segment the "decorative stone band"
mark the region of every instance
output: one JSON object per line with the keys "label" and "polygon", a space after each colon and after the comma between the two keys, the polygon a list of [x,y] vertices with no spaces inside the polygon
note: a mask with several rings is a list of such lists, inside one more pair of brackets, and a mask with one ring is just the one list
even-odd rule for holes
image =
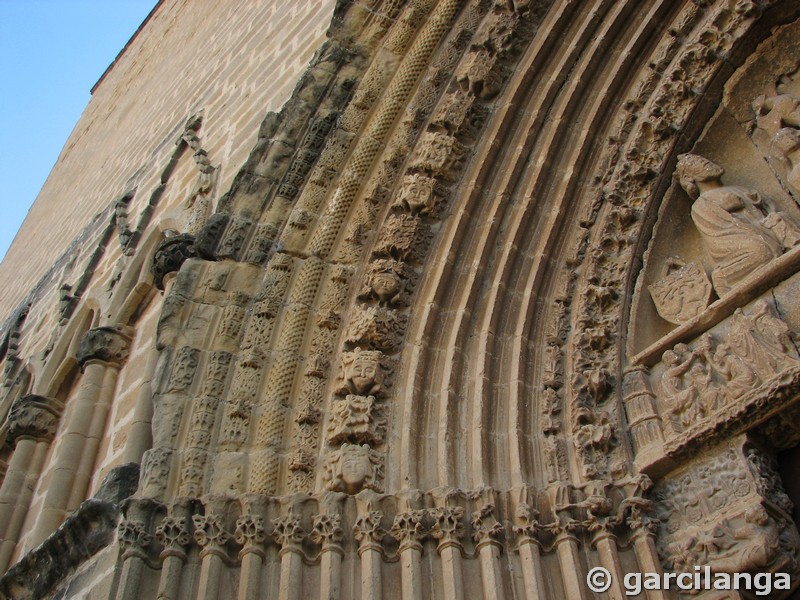
{"label": "decorative stone band", "polygon": [[116,366],[121,366],[128,359],[131,337],[123,327],[97,327],[86,332],[80,342],[77,354],[77,359],[82,369],[90,361],[96,360]]}
{"label": "decorative stone band", "polygon": [[15,444],[21,438],[32,438],[38,441],[51,442],[55,435],[59,420],[63,410],[63,403],[55,399],[34,395],[27,395],[16,401],[12,407],[8,422],[8,439]]}
{"label": "decorative stone band", "polygon": [[164,288],[164,279],[166,275],[178,271],[183,263],[189,258],[197,256],[195,248],[195,237],[189,234],[179,234],[165,239],[160,243],[154,255],[151,268],[154,278],[154,282],[157,288],[163,290]]}

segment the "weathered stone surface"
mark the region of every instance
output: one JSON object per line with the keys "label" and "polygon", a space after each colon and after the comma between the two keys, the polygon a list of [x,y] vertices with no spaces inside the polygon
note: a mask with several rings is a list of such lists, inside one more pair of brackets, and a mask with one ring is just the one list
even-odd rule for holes
{"label": "weathered stone surface", "polygon": [[[625,598],[627,572],[785,573],[800,582],[800,539],[792,508],[799,499],[785,468],[800,441],[800,208],[800,74],[800,5],[783,0],[596,3],[458,0],[337,3],[330,33],[280,113],[244,104],[230,130],[249,129],[254,137],[235,161],[216,136],[217,111],[199,109],[173,125],[177,143],[152,147],[152,167],[110,215],[75,244],[99,249],[55,269],[26,313],[9,328],[1,402],[7,410],[0,509],[0,561],[22,560],[2,579],[28,595],[54,588],[78,597],[179,600],[191,589],[198,599],[271,597],[592,599],[585,577],[596,566],[612,573],[608,597]],[[75,525],[82,501],[99,487],[99,473],[128,462],[143,465],[117,532],[117,567],[89,583],[73,569],[97,549],[80,542],[44,588],[32,573],[41,539]],[[134,477],[122,472],[98,494],[115,504],[134,487]],[[253,78],[245,54],[230,61],[254,95],[272,75]],[[107,532],[111,514],[83,523],[89,532]],[[130,46],[146,74],[154,63],[141,48]],[[302,46],[306,24],[298,22],[285,32]],[[31,393],[46,394],[64,414],[48,411]],[[164,297],[152,289],[179,272]],[[242,52],[259,36],[240,30]],[[666,600],[673,592],[648,590],[648,598]],[[714,590],[698,590],[697,598],[717,600]],[[160,3],[156,18],[178,6]],[[772,598],[793,593],[776,585]]]}

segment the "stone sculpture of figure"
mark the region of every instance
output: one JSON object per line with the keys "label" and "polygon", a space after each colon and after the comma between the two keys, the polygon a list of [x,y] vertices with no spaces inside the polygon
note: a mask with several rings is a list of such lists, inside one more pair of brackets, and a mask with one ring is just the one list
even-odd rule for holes
{"label": "stone sculpture of figure", "polygon": [[781,213],[774,212],[767,214],[765,206],[757,193],[741,187],[723,185],[721,181],[724,169],[718,165],[700,156],[692,154],[679,155],[677,173],[682,186],[689,196],[695,200],[691,210],[692,219],[700,233],[712,267],[711,278],[718,295],[723,296],[755,270],[765,265],[800,240],[800,231]]}
{"label": "stone sculpture of figure", "polygon": [[707,562],[714,572],[731,573],[765,570],[773,561],[780,552],[779,532],[775,521],[771,519],[763,506],[759,505],[747,510],[745,514],[745,523],[741,526],[734,529],[724,528],[717,551],[708,557]]}
{"label": "stone sculpture of figure", "polygon": [[728,342],[735,353],[747,360],[762,380],[767,380],[784,369],[798,363],[794,355],[793,346],[788,327],[783,321],[772,315],[767,303],[760,299],[753,306],[752,312],[746,316],[741,309],[737,309],[732,316]]}
{"label": "stone sculpture of figure", "polygon": [[741,357],[735,354],[728,343],[721,343],[716,349],[713,356],[713,362],[715,369],[727,380],[723,391],[728,400],[735,400],[757,387],[760,382],[753,368]]}
{"label": "stone sculpture of figure", "polygon": [[704,377],[704,369],[696,360],[695,356],[685,344],[678,344],[674,349],[665,351],[662,358],[662,362],[666,367],[661,380],[663,391],[669,407],[669,412],[675,415],[684,427],[689,425],[702,416],[699,391],[697,385]]}
{"label": "stone sculpture of figure", "polygon": [[796,194],[800,196],[800,130],[793,128],[782,128],[772,137],[770,152],[783,166],[786,170],[785,180],[791,190]]}

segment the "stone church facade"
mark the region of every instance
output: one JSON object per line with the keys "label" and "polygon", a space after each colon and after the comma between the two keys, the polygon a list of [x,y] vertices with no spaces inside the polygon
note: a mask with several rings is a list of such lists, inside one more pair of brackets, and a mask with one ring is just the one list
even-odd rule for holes
{"label": "stone church facade", "polygon": [[[162,0],[102,79],[3,265],[0,538],[0,598],[123,600],[466,598],[546,600],[632,597],[629,573],[673,574],[672,590],[641,589],[638,598],[751,598],[770,580],[770,598],[789,598],[800,582],[797,518],[800,406],[800,3],[788,0],[376,0],[302,1]],[[744,572],[761,588],[678,590],[679,574],[712,578]],[[604,591],[592,591],[586,579],[602,567],[611,577]]]}

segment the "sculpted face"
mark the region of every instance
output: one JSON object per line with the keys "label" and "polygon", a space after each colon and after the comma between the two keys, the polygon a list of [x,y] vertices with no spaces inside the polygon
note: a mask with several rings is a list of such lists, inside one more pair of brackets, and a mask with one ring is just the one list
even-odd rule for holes
{"label": "sculpted face", "polygon": [[381,272],[375,274],[373,277],[372,287],[376,295],[383,304],[391,300],[399,294],[401,287],[401,280],[394,272]]}
{"label": "sculpted face", "polygon": [[341,466],[341,479],[348,488],[359,488],[367,479],[371,474],[372,468],[368,453],[369,451],[369,446],[363,446],[346,444],[342,447]]}
{"label": "sculpted face", "polygon": [[373,394],[380,389],[380,368],[379,359],[380,353],[375,351],[363,351],[356,349],[352,362],[346,365],[345,376],[349,386],[354,393],[361,395],[368,395]]}

